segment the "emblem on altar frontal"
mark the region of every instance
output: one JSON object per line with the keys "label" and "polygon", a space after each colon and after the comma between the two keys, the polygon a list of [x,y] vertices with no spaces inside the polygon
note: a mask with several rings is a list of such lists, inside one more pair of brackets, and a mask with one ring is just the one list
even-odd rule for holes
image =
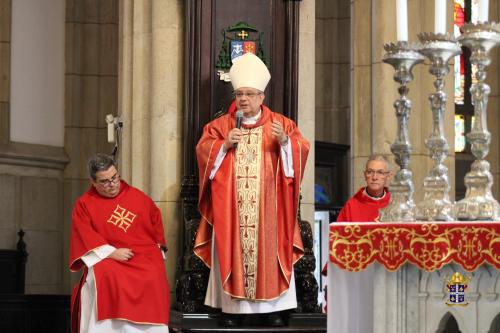
{"label": "emblem on altar frontal", "polygon": [[263,47],[263,33],[259,31],[254,27],[245,22],[239,22],[234,25],[230,26],[226,29],[221,31],[223,38],[222,46],[220,50],[216,64],[217,74],[220,80],[227,82],[230,82],[229,73],[228,73],[234,59],[246,53],[252,52],[256,55],[268,66]]}
{"label": "emblem on altar frontal", "polygon": [[468,301],[466,299],[466,290],[468,286],[468,283],[471,279],[471,277],[466,277],[459,272],[455,272],[450,278],[447,282],[447,288],[449,295],[448,299],[445,303],[449,306],[464,306],[468,305]]}

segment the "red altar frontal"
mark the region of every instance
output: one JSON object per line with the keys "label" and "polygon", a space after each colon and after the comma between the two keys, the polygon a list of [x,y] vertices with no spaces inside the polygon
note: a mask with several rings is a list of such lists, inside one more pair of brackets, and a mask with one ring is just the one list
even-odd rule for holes
{"label": "red altar frontal", "polygon": [[[384,332],[442,332],[438,329],[447,316],[453,315],[462,332],[490,332],[491,322],[500,320],[500,303],[498,299],[498,270],[500,266],[500,222],[416,222],[407,223],[331,223],[329,234],[328,305],[328,331],[333,333],[342,332],[356,333]],[[450,304],[448,297],[453,290],[446,287],[448,279],[452,279],[454,272],[463,277],[463,284],[470,280],[469,298],[450,298],[460,304]],[[479,280],[484,276],[495,276],[489,286],[480,286]],[[471,311],[478,313],[475,322],[468,312],[473,306]],[[490,299],[490,303],[483,306],[477,302]],[[486,288],[487,292],[481,294],[481,288]]]}

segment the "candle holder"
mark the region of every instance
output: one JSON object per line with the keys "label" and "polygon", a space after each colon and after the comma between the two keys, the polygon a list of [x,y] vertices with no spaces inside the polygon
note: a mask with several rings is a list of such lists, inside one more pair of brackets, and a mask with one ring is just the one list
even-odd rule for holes
{"label": "candle holder", "polygon": [[486,22],[478,24],[464,24],[463,29],[463,35],[458,38],[459,42],[471,50],[471,64],[477,66],[476,81],[470,89],[471,97],[474,108],[474,119],[471,132],[466,135],[471,145],[471,150],[476,159],[471,166],[471,171],[466,174],[464,181],[467,188],[465,198],[455,204],[455,213],[458,220],[496,220],[499,216],[499,204],[493,197],[491,190],[493,183],[493,178],[490,171],[490,164],[484,159],[488,154],[491,135],[487,128],[487,116],[486,111],[490,86],[484,82],[486,77],[486,68],[491,62],[489,52],[492,48],[500,43],[500,24]]}
{"label": "candle holder", "polygon": [[415,211],[415,217],[418,220],[435,221],[449,221],[454,220],[453,215],[453,205],[449,198],[449,193],[450,187],[448,177],[448,169],[443,163],[446,158],[449,148],[447,141],[444,135],[444,115],[446,108],[447,95],[443,90],[445,81],[443,80],[449,71],[449,60],[453,57],[461,53],[461,49],[456,39],[451,34],[420,33],[418,37],[422,45],[420,52],[430,60],[429,72],[436,77],[434,84],[436,91],[429,96],[430,104],[433,117],[433,128],[432,132],[425,142],[426,146],[429,150],[430,156],[434,162],[434,166],[424,180],[424,200],[417,205]]}
{"label": "candle holder", "polygon": [[385,44],[384,48],[387,53],[383,56],[383,62],[387,63],[393,66],[395,70],[394,80],[400,84],[398,90],[400,97],[394,102],[394,106],[396,113],[398,129],[395,141],[391,146],[391,152],[394,154],[396,163],[401,167],[397,172],[390,186],[391,199],[387,207],[381,210],[380,220],[385,222],[392,221],[396,221],[409,222],[414,221],[414,206],[413,197],[414,187],[412,179],[412,172],[408,169],[412,147],[409,140],[408,126],[411,108],[411,101],[406,97],[410,89],[406,86],[413,80],[412,69],[416,64],[423,62],[424,58],[418,51],[419,46],[416,44],[410,44],[407,42],[399,41],[396,43]]}

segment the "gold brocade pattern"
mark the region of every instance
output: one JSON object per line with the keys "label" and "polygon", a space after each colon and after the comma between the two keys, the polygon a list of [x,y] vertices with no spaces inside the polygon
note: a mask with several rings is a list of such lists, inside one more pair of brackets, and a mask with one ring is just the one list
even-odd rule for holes
{"label": "gold brocade pattern", "polygon": [[125,231],[126,233],[128,229],[132,224],[137,215],[118,205],[117,205],[115,209],[110,217],[107,221],[107,222],[119,227],[120,228]]}
{"label": "gold brocade pattern", "polygon": [[406,262],[410,262],[427,271],[434,271],[453,261],[468,271],[472,271],[485,261],[500,269],[500,224],[491,222],[487,223],[471,223],[459,222],[457,223],[418,223],[407,225],[397,225],[391,224],[374,226],[358,224],[330,226],[330,260],[343,269],[350,271],[359,271],[365,269],[370,263],[377,261],[393,272]]}
{"label": "gold brocade pattern", "polygon": [[242,128],[243,136],[237,147],[236,154],[235,168],[236,172],[236,188],[239,216],[239,220],[241,244],[243,255],[243,263],[245,287],[245,294],[247,299],[256,299],[256,292],[258,241],[259,210],[260,190],[260,177],[262,145],[262,126],[257,128],[247,129]]}

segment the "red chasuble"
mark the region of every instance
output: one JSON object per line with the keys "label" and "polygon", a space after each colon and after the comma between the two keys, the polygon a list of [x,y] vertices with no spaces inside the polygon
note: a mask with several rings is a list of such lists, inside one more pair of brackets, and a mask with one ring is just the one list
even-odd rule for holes
{"label": "red chasuble", "polygon": [[[194,252],[210,267],[212,232],[214,232],[220,268],[222,286],[225,292],[235,298],[253,301],[276,299],[289,288],[293,265],[303,254],[303,247],[297,220],[300,183],[302,179],[309,148],[309,144],[302,136],[293,121],[262,106],[261,117],[255,125],[242,125],[244,136],[237,148],[228,151],[213,180],[208,179],[220,149],[230,130],[235,127],[234,101],[228,113],[206,125],[202,136],[196,148],[200,182],[199,207],[202,216],[195,242]],[[294,178],[285,177],[280,153],[281,147],[271,132],[272,121],[279,121],[283,126],[292,146]]]}
{"label": "red chasuble", "polygon": [[351,198],[347,202],[341,210],[337,219],[337,222],[378,222],[379,218],[379,210],[385,208],[388,204],[390,200],[390,194],[387,188],[384,189],[386,194],[382,199],[376,200],[370,197],[364,192],[365,188],[363,187]]}
{"label": "red chasuble", "polygon": [[[160,211],[153,201],[141,191],[121,181],[120,193],[114,198],[103,197],[92,187],[76,201],[73,211],[70,240],[70,270],[76,271],[82,268],[87,271],[81,257],[98,247],[108,244],[117,248],[130,248],[135,256],[128,261],[122,262],[107,258],[94,265],[97,309],[97,320],[119,319],[141,324],[168,324],[169,314],[169,288],[162,255],[158,245],[165,246],[164,231]],[[72,309],[73,319],[78,321],[80,293],[86,274],[84,274],[79,286],[74,288],[72,300]]]}

